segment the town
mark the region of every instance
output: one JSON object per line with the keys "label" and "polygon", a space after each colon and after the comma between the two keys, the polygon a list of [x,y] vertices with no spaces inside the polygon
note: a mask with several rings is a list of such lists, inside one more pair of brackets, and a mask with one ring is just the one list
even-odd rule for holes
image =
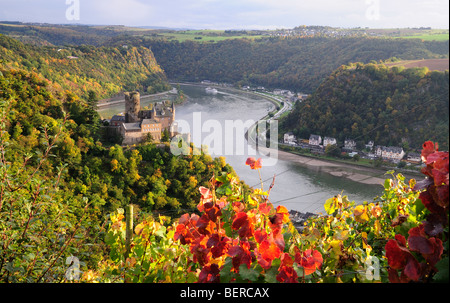
{"label": "town", "polygon": [[286,132],[283,137],[283,144],[290,146],[308,150],[313,154],[320,155],[324,154],[341,157],[347,157],[352,158],[357,162],[360,158],[372,160],[380,159],[384,161],[396,164],[400,167],[422,164],[421,155],[415,152],[411,152],[405,153],[402,147],[374,145],[374,141],[370,141],[365,144],[363,149],[358,149],[356,141],[352,139],[348,139],[344,140],[344,144],[339,144],[335,137],[323,137],[312,133],[308,139],[297,138],[292,132]]}

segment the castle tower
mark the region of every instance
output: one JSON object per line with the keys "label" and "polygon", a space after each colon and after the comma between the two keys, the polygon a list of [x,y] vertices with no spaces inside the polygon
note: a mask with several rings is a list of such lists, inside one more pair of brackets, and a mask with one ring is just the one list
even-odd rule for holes
{"label": "castle tower", "polygon": [[135,91],[133,92],[126,92],[124,93],[125,97],[125,123],[128,123],[139,122],[140,100],[140,96],[139,92]]}

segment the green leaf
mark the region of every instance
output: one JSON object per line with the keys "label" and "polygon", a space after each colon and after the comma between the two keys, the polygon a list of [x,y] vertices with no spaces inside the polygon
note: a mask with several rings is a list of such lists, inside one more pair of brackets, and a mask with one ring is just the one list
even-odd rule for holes
{"label": "green leaf", "polygon": [[251,280],[249,281],[255,282],[258,278],[260,274],[259,271],[256,270],[259,268],[254,269],[250,268],[251,269],[248,269],[246,264],[241,264],[239,268],[239,273],[242,279],[247,280]]}
{"label": "green leaf", "polygon": [[384,187],[387,191],[390,187],[391,183],[391,179],[385,179],[384,186]]}
{"label": "green leaf", "polygon": [[231,258],[227,258],[220,272],[220,279],[221,283],[228,283],[230,282],[233,275],[231,272],[232,267],[233,267]]}
{"label": "green leaf", "polygon": [[160,237],[164,237],[166,233],[166,228],[165,226],[161,226],[158,230],[158,231],[155,232],[155,236],[156,235]]}
{"label": "green leaf", "polygon": [[438,262],[435,266],[438,270],[438,271],[433,278],[434,281],[439,282],[444,282],[448,283],[449,281],[449,258],[447,257]]}
{"label": "green leaf", "polygon": [[278,275],[278,271],[277,266],[272,266],[267,272],[266,270],[265,278],[265,282],[270,283],[277,283],[276,276]]}

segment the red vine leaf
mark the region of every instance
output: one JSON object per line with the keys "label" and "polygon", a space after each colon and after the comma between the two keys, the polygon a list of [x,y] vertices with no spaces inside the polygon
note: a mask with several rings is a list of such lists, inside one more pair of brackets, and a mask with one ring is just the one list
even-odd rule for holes
{"label": "red vine leaf", "polygon": [[239,237],[243,238],[246,237],[251,237],[253,234],[253,225],[251,222],[249,217],[246,212],[239,212],[236,216],[232,223],[232,228],[236,230],[238,230]]}
{"label": "red vine leaf", "polygon": [[200,185],[199,190],[201,194],[201,199],[204,200],[208,200],[212,199],[212,195],[209,189],[205,187],[201,186]]}
{"label": "red vine leaf", "polygon": [[213,221],[212,222],[207,214],[203,214],[202,216],[197,222],[196,226],[199,232],[204,235],[209,235],[213,233],[214,233],[216,225]]}
{"label": "red vine leaf", "polygon": [[268,235],[266,231],[260,228],[256,230],[254,234],[254,237],[257,242],[257,243],[261,243],[263,241],[267,239]]}
{"label": "red vine leaf", "polygon": [[297,252],[295,256],[295,261],[304,268],[305,275],[309,275],[313,273],[318,269],[320,269],[323,263],[323,258],[320,252],[316,250],[309,249],[301,253]]}
{"label": "red vine leaf", "polygon": [[226,253],[229,247],[231,242],[229,238],[225,236],[220,236],[220,235],[216,233],[212,235],[211,235],[206,244],[207,248],[211,249],[212,256],[215,258],[219,258],[220,257]]}
{"label": "red vine leaf", "polygon": [[[266,239],[267,240],[262,241],[258,249],[258,252],[262,259],[266,262],[270,264],[275,258],[279,258],[282,252],[278,246],[274,241],[270,241],[270,238]],[[264,268],[263,264],[259,264]]]}
{"label": "red vine leaf", "polygon": [[198,282],[201,283],[220,283],[220,270],[217,264],[210,264],[212,265],[207,265],[203,267],[199,275],[199,279]]}
{"label": "red vine leaf", "polygon": [[391,268],[396,269],[402,269],[405,267],[407,258],[410,253],[408,249],[405,248],[407,247],[400,246],[398,241],[392,239],[387,242],[385,246],[386,256],[388,260],[388,264]]}
{"label": "red vine leaf", "polygon": [[276,276],[276,280],[283,283],[298,283],[298,276],[296,272],[293,267],[284,266],[280,266],[279,270],[279,274]]}
{"label": "red vine leaf", "polygon": [[245,241],[241,241],[238,245],[233,246],[229,248],[228,252],[228,255],[232,257],[232,263],[235,270],[238,271],[241,264],[246,264],[248,269],[250,268],[252,260],[250,249],[250,245],[249,242]]}
{"label": "red vine leaf", "polygon": [[272,209],[271,205],[269,203],[265,202],[260,204],[259,204],[258,208],[260,212],[261,213],[265,215],[268,215]]}
{"label": "red vine leaf", "polygon": [[257,161],[254,157],[249,157],[246,161],[246,163],[245,164],[250,166],[251,169],[258,169],[262,168],[261,159],[260,157]]}
{"label": "red vine leaf", "polygon": [[404,274],[410,279],[417,282],[421,275],[421,269],[420,265],[416,259],[411,255],[407,260],[407,263],[403,271]]}
{"label": "red vine leaf", "polygon": [[436,148],[434,144],[434,143],[430,141],[426,141],[423,145],[421,155],[422,161],[426,163],[428,156],[438,150],[438,143],[436,143]]}
{"label": "red vine leaf", "polygon": [[207,236],[203,236],[196,238],[195,242],[191,244],[191,253],[193,254],[194,258],[193,257],[194,262],[198,262],[201,266],[203,266],[209,263],[210,258],[211,254],[210,250],[206,246],[206,242],[208,238]]}
{"label": "red vine leaf", "polygon": [[420,225],[420,226],[412,228],[408,231],[409,236],[408,239],[408,243],[410,250],[418,252],[422,254],[429,254],[433,253],[434,249],[434,248],[433,244],[429,241],[424,231],[424,229],[423,225]]}
{"label": "red vine leaf", "polygon": [[424,256],[426,260],[430,265],[434,267],[438,261],[439,262],[441,260],[441,256],[443,252],[443,246],[442,241],[438,238],[433,238],[435,237],[429,239],[429,240],[433,247],[433,251],[431,254],[425,255]]}
{"label": "red vine leaf", "polygon": [[[430,192],[430,190],[428,190],[420,193],[419,197],[424,205],[429,211],[433,213],[440,214],[445,213],[445,209],[437,204],[436,204],[434,199]],[[430,188],[428,189],[435,187],[432,185],[428,187]]]}

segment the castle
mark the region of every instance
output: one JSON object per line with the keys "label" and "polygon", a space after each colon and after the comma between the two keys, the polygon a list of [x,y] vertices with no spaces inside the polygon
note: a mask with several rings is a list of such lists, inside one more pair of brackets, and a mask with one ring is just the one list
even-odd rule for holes
{"label": "castle", "polygon": [[175,117],[175,107],[173,101],[170,106],[166,106],[163,102],[153,104],[153,108],[149,110],[142,110],[140,106],[140,96],[139,92],[136,91],[132,92],[125,92],[125,115],[114,115],[110,121],[110,129],[122,137],[122,145],[130,145],[140,143],[146,140],[150,134],[154,142],[160,142],[163,133],[166,129],[172,138],[177,134],[177,124],[174,123]]}

